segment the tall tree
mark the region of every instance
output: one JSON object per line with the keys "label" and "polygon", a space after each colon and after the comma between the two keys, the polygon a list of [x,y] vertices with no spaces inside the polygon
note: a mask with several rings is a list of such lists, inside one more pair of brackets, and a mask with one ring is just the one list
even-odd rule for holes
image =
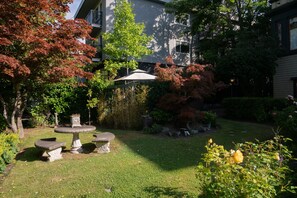
{"label": "tall tree", "polygon": [[13,132],[19,132],[21,138],[23,134],[22,116],[25,109],[28,98],[36,86],[44,83],[53,82],[57,82],[65,78],[76,76],[88,78],[93,74],[84,71],[83,66],[91,61],[90,57],[94,55],[95,49],[88,45],[84,44],[79,41],[80,38],[90,38],[88,33],[92,30],[85,20],[65,20],[65,14],[69,9],[68,5],[73,0],[38,0],[34,1],[28,0],[13,0],[11,1],[0,1],[0,77],[1,81],[0,90],[0,101],[2,106],[3,114],[9,126]]}
{"label": "tall tree", "polygon": [[192,34],[197,35],[200,41],[197,47],[200,59],[196,60],[201,63],[210,63],[215,66],[216,76],[228,83],[231,78],[236,78],[239,86],[243,95],[254,95],[258,96],[271,94],[269,87],[271,84],[276,65],[275,63],[278,53],[278,48],[276,40],[270,30],[270,20],[268,14],[271,9],[267,0],[174,0],[169,5],[177,14],[186,12],[191,13],[192,22]]}
{"label": "tall tree", "polygon": [[131,3],[126,0],[116,0],[116,5],[114,11],[114,26],[112,31],[108,32],[103,35],[103,40],[105,44],[103,50],[106,55],[108,60],[105,61],[106,69],[115,74],[117,70],[121,68],[125,68],[136,69],[138,64],[137,63],[137,59],[139,59],[145,55],[149,55],[153,52],[148,48],[148,44],[151,38],[144,33],[144,23],[135,23],[135,16],[133,12]]}

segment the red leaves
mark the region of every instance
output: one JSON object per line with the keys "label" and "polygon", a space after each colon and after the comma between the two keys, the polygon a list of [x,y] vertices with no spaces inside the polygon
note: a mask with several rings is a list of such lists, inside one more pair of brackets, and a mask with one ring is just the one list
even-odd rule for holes
{"label": "red leaves", "polygon": [[181,125],[195,117],[195,109],[191,108],[190,103],[194,101],[203,101],[204,98],[210,96],[214,91],[213,74],[211,70],[211,66],[209,65],[192,64],[186,67],[177,67],[175,64],[170,67],[162,68],[160,64],[156,64],[155,68],[155,72],[158,81],[166,81],[170,83],[170,93],[165,94],[158,102],[158,107],[164,110],[169,111],[177,115],[177,120]]}
{"label": "red leaves", "polygon": [[[156,64],[155,68],[155,72],[157,76],[157,80],[162,81],[169,81],[171,86],[171,90],[177,93],[182,93],[190,97],[195,97],[193,98],[201,99],[211,94],[213,89],[213,74],[210,70],[210,66],[197,64],[192,64],[186,67],[178,67],[174,65],[170,67],[162,68],[160,64]],[[205,69],[208,68],[208,70]]]}
{"label": "red leaves", "polygon": [[11,45],[13,43],[11,41],[6,38],[0,38],[0,45],[7,46],[7,45]]}
{"label": "red leaves", "polygon": [[10,57],[5,55],[0,54],[0,68],[4,74],[13,78],[20,75],[24,76],[30,74],[30,71],[28,67],[25,66],[27,65],[22,64],[16,59],[14,57]]}
{"label": "red leaves", "polygon": [[0,29],[0,52],[1,56],[0,65],[1,70],[0,75],[4,75],[13,78],[18,78],[18,76],[25,76],[32,79],[49,80],[47,73],[54,74],[55,79],[60,79],[63,77],[69,77],[78,75],[82,77],[90,77],[90,73],[84,72],[82,66],[91,62],[91,58],[95,53],[96,49],[81,42],[77,39],[84,38],[90,38],[89,34],[91,27],[83,20],[66,20],[63,13],[69,10],[68,4],[72,0],[34,0],[16,0],[12,1],[0,1],[0,16],[1,20]]}

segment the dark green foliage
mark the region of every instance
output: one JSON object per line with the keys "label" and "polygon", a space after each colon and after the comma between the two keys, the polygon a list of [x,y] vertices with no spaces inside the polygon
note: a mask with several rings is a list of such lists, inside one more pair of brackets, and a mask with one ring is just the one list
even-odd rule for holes
{"label": "dark green foliage", "polygon": [[162,127],[161,125],[154,123],[151,127],[147,127],[143,129],[144,132],[150,134],[156,134],[161,133],[163,128]]}
{"label": "dark green foliage", "polygon": [[7,126],[7,124],[3,116],[1,114],[0,117],[0,132],[5,130]]}
{"label": "dark green foliage", "polygon": [[216,113],[209,111],[202,111],[200,112],[199,113],[199,122],[201,122],[203,124],[211,124],[211,126],[215,127],[216,125],[216,121],[217,117]]}
{"label": "dark green foliage", "polygon": [[155,81],[149,84],[150,89],[148,95],[148,106],[149,110],[153,110],[156,106],[156,105],[161,97],[168,93],[169,91],[170,82],[165,82]]}
{"label": "dark green foliage", "polygon": [[266,0],[257,0],[253,1],[247,0],[225,1],[217,0],[212,1],[206,0],[172,0],[167,6],[169,11],[179,15],[186,13],[191,13],[191,34],[198,37],[199,41],[196,47],[197,59],[198,63],[215,65],[216,79],[229,83],[231,78],[237,78],[237,85],[238,95],[243,96],[272,96],[272,78],[275,72],[277,56],[280,52],[277,38],[272,34],[269,14],[272,8]]}
{"label": "dark green foliage", "polygon": [[173,117],[170,113],[167,112],[160,109],[156,109],[158,108],[154,109],[154,110],[150,112],[150,116],[153,118],[154,122],[155,122],[159,124],[164,124],[169,122],[172,121]]}
{"label": "dark green foliage", "polygon": [[276,125],[280,127],[281,129],[281,133],[287,137],[291,138],[295,141],[297,141],[297,113],[295,113],[296,109],[296,106],[290,106],[286,108],[285,108],[281,111],[279,111],[277,112],[275,117]]}
{"label": "dark green foliage", "polygon": [[269,122],[273,121],[273,115],[277,110],[281,110],[282,109],[288,105],[288,102],[284,99],[262,98],[247,98],[243,97],[245,98],[227,98],[223,100],[223,105],[225,112],[226,117],[234,119],[240,119],[252,121],[263,122]]}

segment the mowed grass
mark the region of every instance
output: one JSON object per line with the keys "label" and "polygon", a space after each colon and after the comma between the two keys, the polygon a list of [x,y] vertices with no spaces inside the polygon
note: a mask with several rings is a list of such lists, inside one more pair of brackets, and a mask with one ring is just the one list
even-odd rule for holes
{"label": "mowed grass", "polygon": [[[229,149],[233,147],[234,143],[246,141],[263,140],[272,137],[272,128],[269,126],[251,123],[238,122],[221,119],[219,121],[221,128],[211,132],[202,133],[194,136],[175,138],[162,135],[152,135],[144,134],[138,131],[104,130],[97,130],[97,132],[109,131],[115,134],[116,138],[111,144],[111,152],[107,154],[100,154],[92,152],[95,147],[91,142],[93,138],[91,133],[86,133],[80,134],[81,141],[87,153],[80,154],[70,154],[72,134],[68,134],[54,133],[54,128],[44,128],[32,129],[26,133],[26,136],[22,143],[24,150],[17,158],[14,166],[8,175],[0,182],[0,197],[9,197],[125,197],[196,197],[200,194],[199,179],[195,177],[195,168],[200,160],[201,154],[205,152],[205,145],[210,137],[218,144],[222,144]],[[66,150],[63,154],[63,159],[48,163],[40,159],[40,153],[34,146],[34,142],[38,139],[46,137],[57,137],[57,141],[65,141],[67,145]]]}

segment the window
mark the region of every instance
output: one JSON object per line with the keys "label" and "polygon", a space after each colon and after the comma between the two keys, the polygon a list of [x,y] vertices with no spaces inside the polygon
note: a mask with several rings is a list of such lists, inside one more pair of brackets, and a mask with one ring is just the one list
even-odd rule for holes
{"label": "window", "polygon": [[183,41],[177,40],[176,43],[176,52],[183,53],[189,53],[189,43],[185,41]]}
{"label": "window", "polygon": [[175,17],[175,21],[176,23],[188,26],[190,25],[190,21],[189,18],[190,20],[190,15],[188,14],[179,14],[181,15],[176,15]]}
{"label": "window", "polygon": [[297,17],[296,17],[289,19],[289,25],[290,41],[290,50],[296,50],[297,48]]}

